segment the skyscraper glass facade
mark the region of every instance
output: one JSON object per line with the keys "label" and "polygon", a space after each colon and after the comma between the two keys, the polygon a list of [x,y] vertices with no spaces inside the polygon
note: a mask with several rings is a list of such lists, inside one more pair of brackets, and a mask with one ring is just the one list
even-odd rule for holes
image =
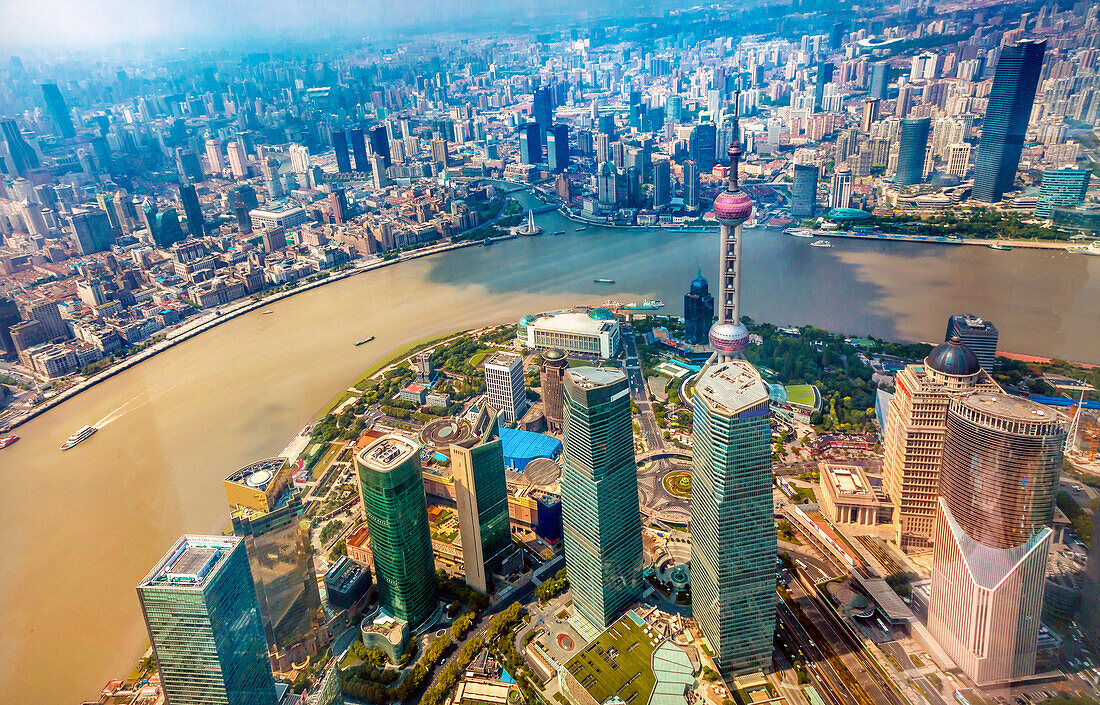
{"label": "skyscraper glass facade", "polygon": [[693,615],[713,649],[718,667],[726,674],[738,674],[767,668],[770,664],[775,613],[775,561],[777,546],[773,519],[770,409],[768,389],[753,366],[742,359],[708,366],[697,383],[693,411],[693,450],[690,571]]}
{"label": "skyscraper glass facade", "polygon": [[931,121],[929,117],[906,119],[902,120],[900,132],[900,143],[898,155],[897,171],[895,181],[900,186],[918,184],[923,181],[923,173]]}
{"label": "skyscraper glass facade", "polygon": [[1012,189],[1033,104],[1045,52],[1045,42],[1025,41],[1003,47],[998,61],[984,119],[981,136],[975,160],[975,182],[972,194],[974,200],[992,203],[1000,201],[1004,193]]}
{"label": "skyscraper glass facade", "polygon": [[168,705],[275,705],[276,695],[264,635],[244,546],[241,538],[213,536],[183,536],[138,586],[138,594]]}
{"label": "skyscraper glass facade", "polygon": [[515,552],[510,533],[510,522],[508,510],[508,495],[503,453],[498,424],[498,410],[483,406],[475,423],[475,440],[470,445],[451,445],[451,456],[466,578],[470,585],[484,592],[488,591],[492,574],[502,569]]}
{"label": "skyscraper glass facade", "polygon": [[594,626],[603,629],[616,620],[641,594],[642,542],[628,382],[625,374],[615,369],[572,368],[565,375],[564,468],[561,484],[564,548],[567,568],[578,612]]}
{"label": "skyscraper glass facade", "polygon": [[437,607],[435,570],[418,444],[399,435],[388,435],[367,446],[356,457],[362,505],[369,529],[380,602],[391,615],[416,627],[431,617]]}

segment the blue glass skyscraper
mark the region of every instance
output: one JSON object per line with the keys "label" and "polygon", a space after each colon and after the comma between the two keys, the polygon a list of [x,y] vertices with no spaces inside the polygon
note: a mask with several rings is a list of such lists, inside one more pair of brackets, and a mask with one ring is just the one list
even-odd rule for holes
{"label": "blue glass skyscraper", "polygon": [[564,416],[564,466],[561,487],[565,560],[577,611],[594,626],[602,630],[621,616],[641,596],[642,540],[628,383],[625,374],[617,369],[583,367],[570,369],[566,374]]}
{"label": "blue glass skyscraper", "polygon": [[764,669],[770,665],[776,606],[774,573],[777,547],[772,508],[772,478],[769,391],[756,369],[745,360],[708,363],[696,384],[693,409],[693,450],[690,572],[693,615],[713,649],[717,665],[726,676]]}
{"label": "blue glass skyscraper", "polygon": [[895,182],[901,186],[917,184],[923,182],[923,172],[930,128],[930,117],[902,119],[900,134],[900,142]]}
{"label": "blue glass skyscraper", "polygon": [[276,696],[268,652],[245,548],[240,537],[186,535],[181,537],[138,586],[138,594],[168,705],[275,705]]}
{"label": "blue glass skyscraper", "polygon": [[999,202],[1005,192],[1012,189],[1033,104],[1045,52],[1045,43],[1026,40],[1004,47],[997,63],[975,162],[975,182],[972,194],[974,200],[991,203]]}

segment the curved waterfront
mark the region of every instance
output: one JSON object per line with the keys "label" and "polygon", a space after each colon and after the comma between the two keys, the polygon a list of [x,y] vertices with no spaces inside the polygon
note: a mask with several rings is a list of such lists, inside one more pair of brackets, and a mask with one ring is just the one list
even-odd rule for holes
{"label": "curved waterfront", "polygon": [[[661,297],[668,313],[681,313],[682,295],[698,264],[713,278],[717,234],[581,227],[553,212],[536,217],[546,233],[564,230],[565,235],[520,238],[403,263],[304,292],[271,305],[217,327],[99,385],[19,428],[20,442],[0,452],[5,491],[0,498],[0,591],[5,607],[1,615],[0,684],[31,702],[68,703],[93,696],[108,678],[125,675],[146,641],[134,588],[138,580],[180,533],[219,531],[228,517],[220,478],[241,464],[279,452],[306,421],[362,370],[405,342],[494,321],[512,321],[525,313],[612,298],[623,303]],[[941,337],[949,312],[969,311],[991,317],[1002,330],[1002,348],[1100,363],[1100,258],[1052,252],[834,240],[834,248],[817,248],[774,231],[746,230],[743,309],[754,318],[782,324],[809,323],[832,330],[904,340]],[[56,446],[77,427],[101,420],[104,428],[89,441],[63,455]],[[359,348],[353,343],[371,334],[377,339]],[[596,278],[616,279],[614,286],[593,283]]]}

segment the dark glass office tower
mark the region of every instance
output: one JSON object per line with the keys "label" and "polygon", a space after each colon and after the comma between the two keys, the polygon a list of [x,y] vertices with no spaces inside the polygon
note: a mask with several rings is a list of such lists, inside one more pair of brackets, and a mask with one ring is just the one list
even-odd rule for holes
{"label": "dark glass office tower", "polygon": [[349,173],[352,171],[348,148],[347,134],[343,129],[333,132],[332,141],[338,169],[339,173]]}
{"label": "dark glass office tower", "polygon": [[550,170],[555,173],[563,171],[569,164],[569,127],[564,124],[554,124],[547,135],[547,156]]}
{"label": "dark glass office tower", "polygon": [[39,168],[40,162],[36,153],[25,141],[19,128],[14,120],[3,117],[0,121],[0,136],[5,140],[15,173],[21,174],[29,169]]}
{"label": "dark glass office tower", "polygon": [[620,617],[630,605],[640,597],[642,589],[642,541],[628,380],[618,369],[582,367],[569,369],[566,374],[564,420],[564,468],[561,484],[565,560],[578,613],[598,629],[605,628]]}
{"label": "dark glass office tower", "polygon": [[369,130],[369,136],[372,152],[382,157],[384,162],[385,168],[391,166],[391,156],[387,131],[385,125],[379,125]]}
{"label": "dark glass office tower", "polygon": [[179,193],[182,206],[186,217],[188,233],[193,237],[202,237],[205,232],[205,221],[195,187],[192,183],[179,186]]}
{"label": "dark glass office tower", "polygon": [[75,128],[64,99],[57,85],[52,83],[42,84],[42,91],[46,106],[61,136],[65,138],[75,137]]}
{"label": "dark glass office tower", "polygon": [[690,142],[691,157],[696,163],[701,172],[708,172],[713,169],[716,163],[717,143],[717,128],[715,124],[710,122],[697,125],[692,131]]}
{"label": "dark glass office tower", "polygon": [[701,275],[701,268],[696,277],[691,282],[689,291],[684,298],[685,337],[687,342],[696,345],[707,345],[709,330],[714,318],[714,298],[709,292],[709,286],[707,280]]}
{"label": "dark glass office tower", "polygon": [[539,128],[538,123],[530,122],[523,125],[519,128],[519,155],[521,164],[539,164],[542,160],[542,153]]}
{"label": "dark glass office tower", "polygon": [[355,171],[366,173],[371,171],[369,162],[367,158],[364,133],[362,129],[358,128],[354,128],[349,131],[349,135],[351,143],[351,149],[354,162]]}
{"label": "dark glass office tower", "polygon": [[975,162],[975,182],[972,194],[974,200],[991,203],[999,202],[1005,192],[1012,189],[1033,104],[1045,52],[1045,42],[1025,40],[1004,48],[998,61],[991,91],[989,95],[983,127]]}
{"label": "dark glass office tower", "polygon": [[814,111],[820,111],[822,103],[825,85],[831,81],[835,67],[832,63],[824,62],[817,66],[815,81]]}
{"label": "dark glass office tower", "polygon": [[534,122],[538,124],[540,132],[540,145],[545,144],[546,136],[552,125],[553,113],[552,95],[549,88],[544,87],[536,90],[533,96],[532,115]]}
{"label": "dark glass office tower", "polygon": [[138,595],[160,674],[166,702],[172,705],[275,705],[276,695],[268,653],[245,548],[240,537],[186,535],[181,537],[138,586]]}
{"label": "dark glass office tower", "polygon": [[499,411],[483,403],[474,422],[471,440],[458,444],[451,444],[450,451],[466,582],[479,591],[488,592],[492,585],[492,575],[508,573],[516,566],[514,545],[511,538],[508,505],[508,493],[498,421]]}
{"label": "dark glass office tower", "polygon": [[887,96],[888,87],[891,79],[892,67],[887,61],[872,63],[871,72],[870,87],[867,97],[885,100]]}
{"label": "dark glass office tower", "polygon": [[900,142],[895,183],[902,186],[917,184],[923,182],[923,172],[930,128],[930,117],[910,118],[902,120],[900,135]]}
{"label": "dark glass office tower", "polygon": [[0,356],[13,356],[17,353],[10,331],[11,327],[20,323],[21,319],[20,313],[17,305],[13,300],[0,297]]}

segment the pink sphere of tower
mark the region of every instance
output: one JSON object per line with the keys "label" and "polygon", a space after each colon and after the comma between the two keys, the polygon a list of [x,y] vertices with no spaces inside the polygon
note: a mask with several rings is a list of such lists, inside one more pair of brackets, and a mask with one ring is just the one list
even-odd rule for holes
{"label": "pink sphere of tower", "polygon": [[751,215],[753,206],[752,201],[746,193],[739,189],[732,191],[727,189],[721,191],[715,199],[713,209],[716,218],[721,224],[737,225],[747,221]]}
{"label": "pink sphere of tower", "polygon": [[749,340],[749,332],[743,323],[718,322],[713,324],[709,332],[709,341],[712,348],[717,352],[726,354],[743,351],[747,347]]}

